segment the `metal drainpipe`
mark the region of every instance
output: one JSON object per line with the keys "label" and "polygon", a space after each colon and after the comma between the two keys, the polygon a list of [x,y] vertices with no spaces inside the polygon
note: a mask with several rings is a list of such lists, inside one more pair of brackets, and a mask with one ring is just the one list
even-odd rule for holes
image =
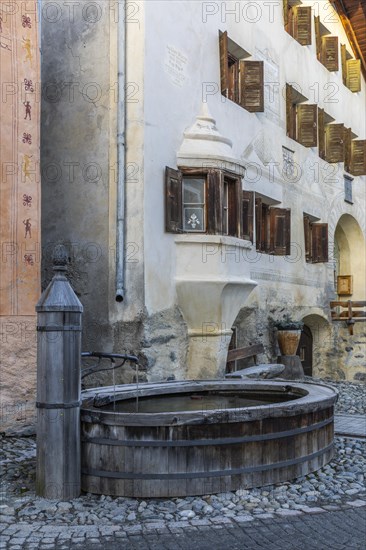
{"label": "metal drainpipe", "polygon": [[117,302],[122,302],[124,298],[124,275],[125,223],[125,145],[126,123],[125,81],[126,75],[126,33],[125,0],[118,2],[119,7],[118,28],[118,43],[117,47],[118,55],[118,104],[117,127],[117,157],[118,161],[117,192],[117,214],[116,247],[116,294],[115,298]]}

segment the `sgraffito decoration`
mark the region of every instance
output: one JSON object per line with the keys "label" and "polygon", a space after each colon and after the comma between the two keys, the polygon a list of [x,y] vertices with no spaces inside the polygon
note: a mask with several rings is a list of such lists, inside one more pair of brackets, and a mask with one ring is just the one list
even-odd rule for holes
{"label": "sgraffito decoration", "polygon": [[0,167],[6,167],[1,170],[0,203],[0,213],[2,236],[2,251],[0,297],[0,316],[34,316],[36,304],[40,294],[40,187],[39,164],[40,124],[40,104],[35,91],[40,84],[40,64],[37,9],[38,4],[37,0],[29,0],[25,2],[19,2],[20,10],[12,10],[9,2],[0,2],[0,72],[2,87],[0,106]]}

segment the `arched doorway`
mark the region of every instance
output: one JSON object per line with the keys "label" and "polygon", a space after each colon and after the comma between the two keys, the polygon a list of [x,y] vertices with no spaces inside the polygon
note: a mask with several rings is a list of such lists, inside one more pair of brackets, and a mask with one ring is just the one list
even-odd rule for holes
{"label": "arched doorway", "polygon": [[[343,296],[347,300],[365,300],[365,273],[366,269],[365,254],[365,239],[360,227],[355,218],[348,214],[343,214],[339,220],[335,230],[334,239],[334,259],[335,283],[335,289],[341,300]],[[337,286],[337,276],[346,276],[351,277],[352,283],[352,290],[348,293],[342,294]]]}
{"label": "arched doorway", "polygon": [[313,372],[313,336],[310,328],[306,325],[304,325],[301,336],[298,348],[296,353],[300,358],[302,366],[303,366],[304,374],[308,376],[312,376]]}

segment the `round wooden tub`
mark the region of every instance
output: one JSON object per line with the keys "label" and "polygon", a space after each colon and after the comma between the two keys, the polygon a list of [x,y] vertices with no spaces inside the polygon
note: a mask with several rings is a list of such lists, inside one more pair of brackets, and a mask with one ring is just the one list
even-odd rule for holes
{"label": "round wooden tub", "polygon": [[[265,485],[292,479],[318,469],[333,457],[333,414],[338,392],[329,386],[304,383],[286,383],[278,381],[225,380],[221,381],[193,381],[139,384],[138,391],[135,385],[100,388],[84,391],[81,412],[82,489],[86,492],[133,497],[164,497],[208,494]],[[190,410],[178,410],[181,403],[188,403]],[[139,413],[135,412],[137,391]],[[163,412],[141,412],[157,409]]]}

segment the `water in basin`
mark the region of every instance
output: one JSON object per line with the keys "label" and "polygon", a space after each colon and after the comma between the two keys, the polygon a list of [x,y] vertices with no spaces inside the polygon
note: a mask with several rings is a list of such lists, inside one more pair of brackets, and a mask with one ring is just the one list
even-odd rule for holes
{"label": "water in basin", "polygon": [[[172,394],[139,398],[138,409],[138,413],[156,413],[171,412],[194,411],[202,411],[220,409],[233,409],[247,407],[252,407],[271,404],[293,400],[301,396],[288,392],[272,392],[268,394],[252,393],[253,392],[236,394],[225,392],[204,392],[206,393],[182,394]],[[136,399],[128,399],[114,402],[102,407],[105,410],[112,410],[116,412],[127,413],[136,413]]]}

